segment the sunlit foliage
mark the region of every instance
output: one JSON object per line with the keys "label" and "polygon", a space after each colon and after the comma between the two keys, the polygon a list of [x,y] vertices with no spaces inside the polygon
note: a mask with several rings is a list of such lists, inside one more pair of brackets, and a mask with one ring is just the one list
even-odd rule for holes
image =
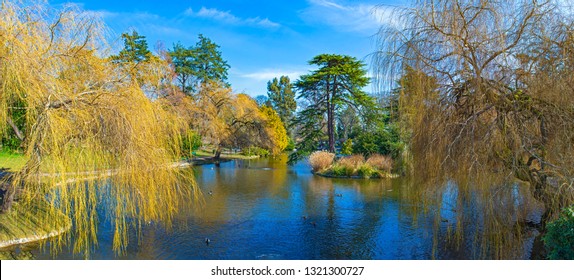
{"label": "sunlit foliage", "polygon": [[[119,252],[127,245],[128,231],[150,221],[170,222],[177,210],[189,205],[190,194],[195,190],[192,177],[173,166],[179,155],[179,122],[143,93],[156,90],[169,70],[166,64],[158,58],[139,62],[135,65],[111,62],[107,57],[106,28],[94,14],[84,12],[71,5],[59,10],[50,9],[44,2],[26,1],[2,1],[0,12],[0,126],[3,130],[10,129],[10,112],[15,104],[25,104],[26,114],[23,145],[28,161],[22,170],[14,175],[12,182],[21,204],[33,205],[39,199],[47,199],[55,210],[40,218],[48,225],[58,210],[73,219],[74,251],[88,256],[96,238],[100,210],[107,209],[106,215],[114,225],[114,248]],[[54,243],[65,241],[61,236]]]}
{"label": "sunlit foliage", "polygon": [[271,149],[272,154],[277,155],[285,150],[289,143],[289,138],[286,131],[285,126],[282,121],[278,113],[270,107],[264,106],[259,109],[265,118],[267,132],[266,133],[269,139],[269,146],[272,150]]}
{"label": "sunlit foliage", "polygon": [[174,44],[173,49],[168,52],[172,64],[176,75],[176,81],[181,91],[186,94],[191,94],[198,91],[200,86],[208,81],[215,82],[228,87],[227,78],[227,72],[230,66],[223,58],[218,45],[203,35],[199,33],[198,41],[194,47],[185,47],[180,43]]}
{"label": "sunlit foliage", "polygon": [[183,111],[191,113],[190,126],[201,135],[204,143],[213,145],[215,150],[215,157],[219,158],[223,148],[247,148],[252,146],[266,149],[276,154],[282,151],[288,145],[288,139],[284,128],[277,114],[269,108],[260,108],[254,99],[245,94],[233,94],[231,88],[226,87],[217,82],[209,82],[202,84],[200,89],[192,98],[183,95],[169,98],[182,104]]}

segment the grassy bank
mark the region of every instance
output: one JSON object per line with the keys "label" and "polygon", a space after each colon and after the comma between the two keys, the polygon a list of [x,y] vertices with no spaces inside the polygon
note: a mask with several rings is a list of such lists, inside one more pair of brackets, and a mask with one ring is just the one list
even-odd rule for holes
{"label": "grassy bank", "polygon": [[[240,154],[235,153],[229,154],[227,153],[223,153],[219,156],[223,159],[253,159],[258,158],[260,157],[255,155],[253,156],[248,156]],[[207,157],[213,157],[215,153],[204,151],[205,150],[201,150],[195,152],[196,157],[204,158]]]}
{"label": "grassy bank", "polygon": [[8,169],[8,171],[14,172],[19,171],[23,167],[27,160],[25,156],[21,154],[2,151],[1,153],[0,151],[0,169]]}

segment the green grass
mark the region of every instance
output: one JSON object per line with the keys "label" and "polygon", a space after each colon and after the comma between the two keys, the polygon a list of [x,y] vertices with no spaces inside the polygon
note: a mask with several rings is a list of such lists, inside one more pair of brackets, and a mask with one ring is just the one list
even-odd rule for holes
{"label": "green grass", "polygon": [[[258,158],[258,156],[247,156],[239,154],[226,154],[222,153],[220,157],[224,159],[251,159]],[[213,157],[214,155],[213,153],[202,150],[198,150],[200,151],[196,151],[196,156],[201,157]]]}
{"label": "green grass", "polygon": [[5,168],[10,170],[8,171],[16,172],[20,170],[25,164],[27,160],[25,156],[21,154],[6,152],[2,151],[1,153],[0,151],[0,168]]}

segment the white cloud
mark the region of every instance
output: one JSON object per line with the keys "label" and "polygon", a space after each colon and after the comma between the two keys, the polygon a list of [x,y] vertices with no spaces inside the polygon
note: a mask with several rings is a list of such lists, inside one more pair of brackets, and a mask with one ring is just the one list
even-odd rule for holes
{"label": "white cloud", "polygon": [[262,19],[260,17],[250,18],[246,18],[246,19],[238,17],[232,14],[228,11],[221,11],[214,8],[210,8],[203,7],[198,11],[196,13],[193,9],[189,8],[185,11],[185,15],[195,17],[211,19],[224,23],[234,25],[241,25],[254,26],[266,28],[277,28],[281,26],[281,25],[266,18]]}
{"label": "white cloud", "polygon": [[263,19],[261,19],[258,17],[254,18],[249,18],[244,21],[251,24],[253,24],[268,28],[275,28],[280,27],[280,24],[271,21],[267,18]]}
{"label": "white cloud", "polygon": [[379,6],[372,4],[345,4],[337,2],[334,0],[308,0],[309,6],[300,13],[303,20],[314,23],[318,23],[328,25],[341,30],[355,32],[363,32],[373,34],[383,25],[399,26],[398,21],[393,18],[393,8],[384,6]]}

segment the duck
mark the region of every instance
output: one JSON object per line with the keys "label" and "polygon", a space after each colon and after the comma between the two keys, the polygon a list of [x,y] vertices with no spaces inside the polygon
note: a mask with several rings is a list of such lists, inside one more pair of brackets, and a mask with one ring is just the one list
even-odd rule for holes
{"label": "duck", "polygon": [[342,197],[344,195],[340,194],[336,194],[337,197]]}
{"label": "duck", "polygon": [[213,192],[211,191],[208,192],[209,195],[213,195]]}
{"label": "duck", "polygon": [[206,245],[209,245],[211,241],[210,240],[209,238],[205,238],[205,241]]}

